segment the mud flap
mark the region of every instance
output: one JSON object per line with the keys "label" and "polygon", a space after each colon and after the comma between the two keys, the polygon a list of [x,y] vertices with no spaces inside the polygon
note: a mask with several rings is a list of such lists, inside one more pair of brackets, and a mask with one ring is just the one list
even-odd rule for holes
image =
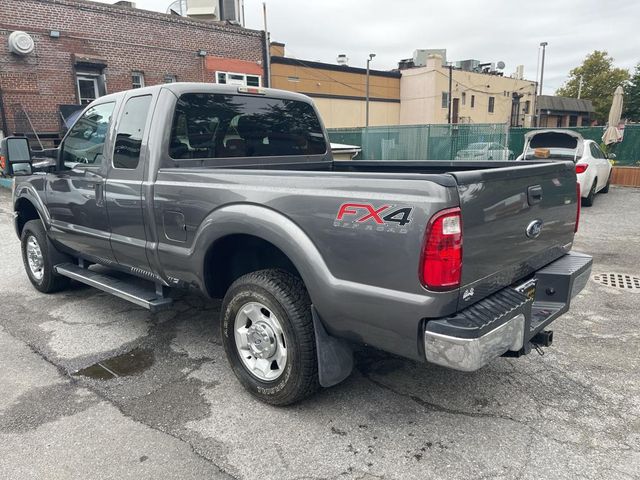
{"label": "mud flap", "polygon": [[312,315],[314,327],[316,345],[318,364],[318,370],[319,382],[322,387],[330,387],[341,382],[349,376],[353,368],[353,353],[349,344],[343,340],[329,335],[321,321],[316,309],[312,305]]}

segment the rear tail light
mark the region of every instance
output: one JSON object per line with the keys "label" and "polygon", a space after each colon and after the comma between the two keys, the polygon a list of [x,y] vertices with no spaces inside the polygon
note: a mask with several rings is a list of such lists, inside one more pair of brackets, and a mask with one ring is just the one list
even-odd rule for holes
{"label": "rear tail light", "polygon": [[574,230],[574,233],[577,233],[579,225],[580,216],[581,208],[581,191],[580,184],[576,182],[576,196],[577,194],[576,202],[577,206],[576,219]]}
{"label": "rear tail light", "polygon": [[587,170],[588,166],[588,164],[577,164],[576,167],[576,174],[580,174],[585,172]]}
{"label": "rear tail light", "polygon": [[432,217],[427,227],[420,269],[421,283],[430,290],[450,290],[460,286],[462,265],[462,224],[461,213],[459,207],[438,212]]}

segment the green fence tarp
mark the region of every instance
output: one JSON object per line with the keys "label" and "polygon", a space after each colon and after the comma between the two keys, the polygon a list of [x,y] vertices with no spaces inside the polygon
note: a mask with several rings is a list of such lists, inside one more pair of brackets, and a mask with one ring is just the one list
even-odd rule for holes
{"label": "green fence tarp", "polygon": [[[366,160],[454,160],[457,152],[476,142],[492,142],[508,147],[516,157],[522,152],[524,145],[524,135],[533,129],[521,128],[508,128],[503,124],[469,124],[447,125],[419,125],[358,128],[328,129],[331,142],[362,146],[362,153],[356,158]],[[640,125],[626,125],[623,141],[608,150],[616,154],[616,165],[627,166],[640,166]],[[600,143],[604,131],[604,127],[575,127],[569,129],[581,133],[585,138],[594,140]]]}

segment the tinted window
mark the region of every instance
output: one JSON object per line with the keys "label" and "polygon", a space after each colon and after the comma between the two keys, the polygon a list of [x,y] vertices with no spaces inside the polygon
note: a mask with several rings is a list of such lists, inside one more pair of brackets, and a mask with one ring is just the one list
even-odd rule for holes
{"label": "tinted window", "polygon": [[148,116],[152,97],[149,95],[130,98],[125,105],[118,128],[114,150],[113,161],[114,168],[133,169],[137,168],[140,158],[142,139]]}
{"label": "tinted window", "polygon": [[326,143],[322,129],[313,107],[306,102],[252,96],[193,93],[182,95],[178,101],[174,116],[169,156],[177,159],[310,155],[324,154],[326,150]]}
{"label": "tinted window", "polygon": [[88,109],[78,120],[70,130],[64,142],[62,156],[63,161],[66,166],[70,168],[78,164],[86,164],[92,166],[96,166],[102,164],[104,145],[109,128],[109,126],[115,103],[111,102],[94,106]]}

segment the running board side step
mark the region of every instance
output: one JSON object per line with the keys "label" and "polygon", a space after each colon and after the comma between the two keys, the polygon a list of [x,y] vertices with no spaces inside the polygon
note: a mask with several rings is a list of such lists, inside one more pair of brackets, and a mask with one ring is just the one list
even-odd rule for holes
{"label": "running board side step", "polygon": [[159,288],[147,287],[131,282],[115,278],[111,276],[84,268],[71,263],[57,264],[54,268],[58,274],[88,285],[133,303],[154,312],[167,308],[173,303],[172,299],[164,296],[163,292],[164,288]]}

